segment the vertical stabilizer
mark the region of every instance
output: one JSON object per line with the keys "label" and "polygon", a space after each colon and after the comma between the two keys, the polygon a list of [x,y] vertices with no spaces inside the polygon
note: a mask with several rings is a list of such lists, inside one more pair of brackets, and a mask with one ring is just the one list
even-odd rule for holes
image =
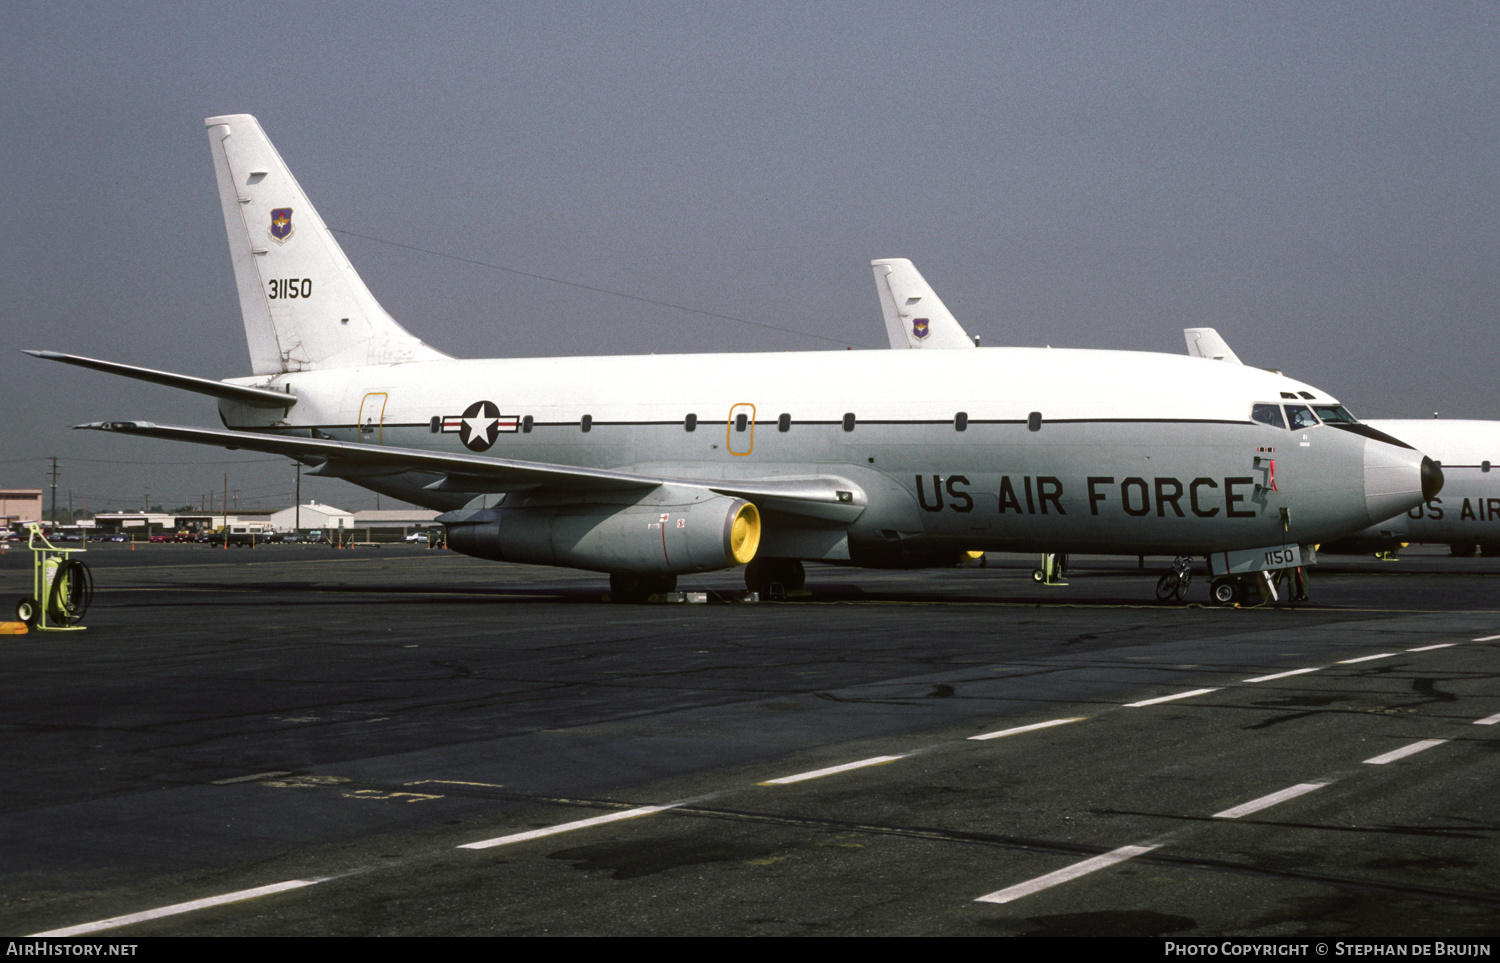
{"label": "vertical stabilizer", "polygon": [[912,263],[906,259],[880,259],[871,261],[891,348],[952,348],[975,347],[974,343]]}
{"label": "vertical stabilizer", "polygon": [[386,314],[360,278],[253,116],[232,115],[208,118],[206,122],[254,374],[440,359],[447,357],[413,336]]}
{"label": "vertical stabilizer", "polygon": [[1241,361],[1214,328],[1185,328],[1184,333],[1188,353],[1192,356],[1224,361],[1230,363],[1241,364]]}

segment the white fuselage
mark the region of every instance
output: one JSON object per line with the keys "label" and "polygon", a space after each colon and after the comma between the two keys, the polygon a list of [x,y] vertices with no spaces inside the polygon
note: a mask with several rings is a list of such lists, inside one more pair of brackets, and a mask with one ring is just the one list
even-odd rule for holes
{"label": "white fuselage", "polygon": [[[1278,374],[1169,355],[1052,349],[989,349],[945,352],[880,351],[440,361],[297,372],[246,381],[294,392],[299,402],[283,416],[223,401],[220,413],[231,428],[674,477],[743,479],[832,474],[852,480],[868,498],[868,508],[847,531],[853,552],[995,549],[1194,553],[1332,538],[1420,502],[1420,455],[1325,427],[1293,433],[1250,421],[1250,405],[1298,392],[1330,404],[1328,395]],[[427,490],[428,476],[413,474],[350,480],[436,508],[459,508],[470,496]],[[490,401],[497,428],[464,423],[464,413]],[[1369,480],[1401,473],[1399,485]]]}

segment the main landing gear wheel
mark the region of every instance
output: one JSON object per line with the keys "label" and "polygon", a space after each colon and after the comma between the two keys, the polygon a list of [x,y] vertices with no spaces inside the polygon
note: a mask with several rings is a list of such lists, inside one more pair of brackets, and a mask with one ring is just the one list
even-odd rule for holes
{"label": "main landing gear wheel", "polygon": [[23,622],[29,627],[35,626],[40,613],[40,604],[33,598],[27,597],[17,601],[16,610],[17,620]]}
{"label": "main landing gear wheel", "polygon": [[1229,606],[1241,601],[1243,597],[1243,588],[1238,579],[1232,576],[1220,576],[1212,581],[1210,585],[1210,593],[1212,601],[1218,606]]}
{"label": "main landing gear wheel", "polygon": [[610,573],[610,588],[612,601],[619,603],[642,603],[648,600],[650,596],[675,591],[677,579],[675,575],[646,575],[631,573]]}

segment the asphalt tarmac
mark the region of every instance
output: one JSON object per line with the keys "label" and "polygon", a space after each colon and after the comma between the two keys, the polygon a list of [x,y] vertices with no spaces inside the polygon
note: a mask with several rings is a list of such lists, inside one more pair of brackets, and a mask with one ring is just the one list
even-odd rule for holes
{"label": "asphalt tarmac", "polygon": [[[1408,551],[1399,562],[1327,555],[1312,574],[1310,604],[1236,609],[1156,604],[1152,588],[1167,559],[1075,558],[1066,587],[1034,584],[1031,557],[993,556],[989,567],[887,573],[809,566],[808,595],[786,602],[613,606],[602,575],[489,563],[407,545],[345,550],[290,545],[226,551],[189,545],[91,546],[97,593],[83,632],[0,636],[0,927],[8,937],[73,931],[112,941],[150,935],[1028,935],[1494,937],[1500,930],[1500,684],[1500,560]],[[30,588],[29,555],[11,545],[0,561],[4,608]],[[728,599],[742,586],[734,572],[682,582]],[[1201,572],[1188,602],[1207,602]]]}

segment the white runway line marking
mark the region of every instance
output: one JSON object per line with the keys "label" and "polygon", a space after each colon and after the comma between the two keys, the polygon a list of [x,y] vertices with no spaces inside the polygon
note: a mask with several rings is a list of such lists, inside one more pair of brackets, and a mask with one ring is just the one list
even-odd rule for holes
{"label": "white runway line marking", "polygon": [[553,826],[460,845],[456,848],[477,850],[502,846],[638,817],[657,813],[677,807],[681,803],[658,806],[640,807]]}
{"label": "white runway line marking", "polygon": [[1127,704],[1123,707],[1142,707],[1196,696],[1218,691],[1218,688],[1204,688]]}
{"label": "white runway line marking", "polygon": [[1319,671],[1321,667],[1316,667],[1312,668],[1305,668],[1286,671],[1279,673],[1242,680],[1243,683],[1256,683],[1275,680]]}
{"label": "white runway line marking", "polygon": [[1212,818],[1235,819],[1270,807],[1279,803],[1305,794],[1323,787],[1328,783],[1314,783],[1299,784],[1242,804],[1215,814]]}
{"label": "white runway line marking", "polygon": [[861,768],[883,764],[904,758],[904,754],[892,756],[880,756],[832,767],[764,781],[757,785],[786,785]]}
{"label": "white runway line marking", "polygon": [[1152,846],[1126,846],[1026,882],[979,897],[975,902],[1005,903],[1108,867],[1148,852],[1159,847]]}
{"label": "white runway line marking", "polygon": [[1473,724],[1480,725],[1494,725],[1500,722],[1500,714],[1496,714],[1477,721]]}
{"label": "white runway line marking", "polygon": [[1399,653],[1391,652],[1387,652],[1345,660],[1341,660],[1335,664],[1351,664],[1380,659],[1397,655]]}
{"label": "white runway line marking", "polygon": [[1062,718],[968,737],[969,740],[983,741],[1034,731],[1083,720],[1088,717],[1073,717],[1071,718]]}
{"label": "white runway line marking", "polygon": [[1432,645],[1406,649],[1407,652],[1420,652],[1433,650],[1448,647],[1452,647],[1458,643],[1441,643]]}
{"label": "white runway line marking", "polygon": [[1443,743],[1448,740],[1442,739],[1429,739],[1420,741],[1364,761],[1365,764],[1382,765],[1392,762]]}
{"label": "white runway line marking", "polygon": [[1500,635],[1485,636],[1487,637],[1476,638],[1470,641],[1479,642],[1483,642],[1500,640]]}
{"label": "white runway line marking", "polygon": [[244,901],[317,884],[326,881],[331,877],[286,881],[269,885],[176,904],[132,914],[113,917],[98,921],[39,933],[31,934],[32,937],[62,937],[77,936],[222,905]]}

